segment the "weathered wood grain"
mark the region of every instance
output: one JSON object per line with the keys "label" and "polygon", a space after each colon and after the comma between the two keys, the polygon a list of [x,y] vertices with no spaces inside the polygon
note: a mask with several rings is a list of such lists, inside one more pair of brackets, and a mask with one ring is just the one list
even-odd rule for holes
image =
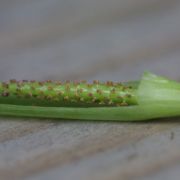
{"label": "weathered wood grain", "polygon": [[[57,166],[70,165],[87,158],[91,161],[91,157],[95,157],[99,154],[118,148],[118,150],[124,149],[126,146],[130,146],[134,145],[142,139],[146,139],[147,136],[162,133],[167,130],[171,130],[177,126],[179,122],[176,120],[171,122],[167,121],[163,122],[135,123],[121,123],[115,122],[109,123],[95,122],[97,123],[89,122],[74,122],[60,123],[55,126],[45,130],[22,137],[15,140],[9,141],[4,143],[0,145],[0,169],[1,177],[5,176],[9,178],[15,177],[19,180],[21,176],[22,177],[44,171]],[[17,170],[17,164],[19,168]],[[79,177],[75,177],[78,179]]]}
{"label": "weathered wood grain", "polygon": [[127,141],[130,140],[127,144],[123,144],[122,148],[122,143],[116,144],[116,146],[105,152],[98,153],[92,157],[87,157],[83,158],[80,162],[73,164],[66,165],[60,168],[56,168],[43,173],[43,174],[31,177],[33,179],[48,179],[51,177],[56,178],[60,177],[63,179],[113,179],[113,180],[117,179],[144,179],[146,176],[154,174],[165,168],[171,167],[171,165],[175,163],[179,163],[180,159],[179,150],[179,143],[176,143],[176,136],[180,135],[176,132],[172,140],[172,133],[175,131],[179,131],[179,127],[171,128],[167,130],[159,131],[159,127],[157,127],[159,132],[152,131],[154,133],[149,134],[152,129],[150,131],[146,131],[149,135],[134,141],[133,142],[129,136]]}
{"label": "weathered wood grain", "polygon": [[[0,1],[0,80],[6,80],[10,78],[25,79],[69,79],[106,80],[123,81],[139,78],[145,69],[176,79],[180,81],[180,74],[179,70],[180,64],[180,4],[178,0],[120,0],[105,1],[99,0],[71,0],[63,1],[47,0],[29,1],[15,0],[11,2],[5,1]],[[179,118],[173,119],[166,119],[137,123],[103,122],[52,120],[34,119],[0,118],[0,179],[5,180],[35,179],[88,180],[104,180],[159,179],[178,179],[179,175],[180,153],[179,133],[180,127]]]}

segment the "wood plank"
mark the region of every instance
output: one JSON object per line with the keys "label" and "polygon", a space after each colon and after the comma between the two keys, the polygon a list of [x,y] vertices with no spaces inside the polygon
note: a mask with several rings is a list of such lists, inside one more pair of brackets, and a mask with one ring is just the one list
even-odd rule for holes
{"label": "wood plank", "polygon": [[[93,179],[98,180],[103,179],[107,179],[118,180],[119,178],[124,179],[143,179],[150,174],[155,174],[161,170],[165,168],[170,167],[176,163],[180,161],[179,148],[180,144],[176,142],[176,138],[180,135],[179,132],[180,126],[178,125],[172,129],[168,127],[168,130],[161,131],[151,134],[147,137],[141,138],[137,141],[130,142],[125,144],[121,147],[122,144],[116,144],[116,146],[108,151],[105,151],[100,154],[95,154],[94,156],[88,157],[87,156],[78,162],[69,164],[62,167],[58,167],[43,173],[39,175],[32,176],[32,178],[26,178],[29,179],[46,179],[50,178],[56,179],[60,176],[62,180],[75,179],[79,180],[88,179],[86,180]],[[172,133],[174,133],[173,137],[172,139]],[[169,121],[168,124],[172,124]],[[157,123],[153,124],[157,126]],[[176,122],[178,123],[179,119]],[[156,128],[159,129],[159,127]]]}
{"label": "wood plank", "polygon": [[[180,76],[179,68],[180,64],[180,40],[179,36],[180,28],[180,5],[178,0],[154,0],[150,1],[138,0],[106,1],[98,0],[89,1],[81,0],[72,0],[62,1],[48,0],[28,1],[16,0],[11,3],[4,1],[0,2],[0,80],[6,80],[10,78],[27,79],[83,79],[92,80],[92,79],[121,81],[139,78],[145,69],[179,80]],[[98,180],[105,179],[119,180],[120,178],[125,180],[138,179],[163,179],[171,175],[175,178],[179,176],[178,168],[180,163],[179,144],[179,118],[173,119],[172,118],[145,122],[133,123],[77,121],[54,120],[9,118],[0,118],[0,179],[4,180],[37,179],[86,180],[91,179]]]}
{"label": "wood plank", "polygon": [[167,130],[171,130],[178,126],[178,119],[173,121],[156,122],[142,123],[122,123],[114,122],[108,123],[96,122],[60,122],[53,127],[39,132],[35,133],[10,141],[5,142],[0,144],[0,173],[2,177],[10,179],[13,177],[19,179],[22,177],[46,170],[53,167],[60,166],[67,164],[71,164],[74,165],[74,162],[78,162],[89,157],[108,151],[114,148],[123,149],[127,146],[138,143],[142,139],[144,139],[148,136],[161,133]]}

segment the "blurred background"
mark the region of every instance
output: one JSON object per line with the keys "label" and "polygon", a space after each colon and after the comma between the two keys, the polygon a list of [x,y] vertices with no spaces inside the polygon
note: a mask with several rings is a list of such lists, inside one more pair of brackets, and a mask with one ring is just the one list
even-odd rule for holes
{"label": "blurred background", "polygon": [[[0,81],[11,79],[35,79],[40,80],[51,79],[58,80],[92,79],[122,81],[138,79],[144,71],[149,71],[175,79],[180,80],[180,0],[175,0],[0,0]],[[0,180],[18,180],[22,179],[35,180],[57,179],[64,180],[132,180],[136,179],[159,180],[179,179],[180,175],[180,140],[180,130],[179,119],[170,118],[162,121],[158,121],[135,123],[71,121],[37,120],[6,118],[0,117]]]}
{"label": "blurred background", "polygon": [[176,78],[180,77],[179,67],[180,63],[179,57],[180,53],[180,2],[176,0],[102,0],[25,0],[2,0],[0,3],[0,80],[6,80],[10,78],[25,79],[58,79],[62,80],[67,79],[86,79],[115,80],[119,81],[123,80],[136,79],[146,70]]}

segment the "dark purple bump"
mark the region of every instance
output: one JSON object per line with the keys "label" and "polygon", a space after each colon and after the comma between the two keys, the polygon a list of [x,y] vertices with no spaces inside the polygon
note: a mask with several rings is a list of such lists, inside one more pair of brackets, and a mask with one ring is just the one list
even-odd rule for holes
{"label": "dark purple bump", "polygon": [[9,92],[6,91],[2,93],[3,98],[4,97],[8,97],[10,95]]}
{"label": "dark purple bump", "polygon": [[89,97],[93,97],[93,94],[91,93],[88,94]]}
{"label": "dark purple bump", "polygon": [[16,79],[12,79],[11,78],[10,83],[17,83],[17,80]]}

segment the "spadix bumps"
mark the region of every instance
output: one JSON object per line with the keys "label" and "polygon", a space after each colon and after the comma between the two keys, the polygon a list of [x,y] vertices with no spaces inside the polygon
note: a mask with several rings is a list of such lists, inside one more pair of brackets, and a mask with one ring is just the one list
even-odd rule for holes
{"label": "spadix bumps", "polygon": [[110,81],[105,83],[101,83],[98,81],[94,81],[90,84],[85,81],[73,82],[67,81],[63,83],[58,81],[45,81],[41,82],[35,81],[27,81],[25,80],[21,81],[11,80],[9,81],[0,83],[0,90],[1,96],[0,101],[6,104],[16,104],[44,106],[86,106],[84,107],[93,106],[125,106],[137,104],[133,88],[130,86],[126,86],[120,83],[114,83]]}
{"label": "spadix bumps", "polygon": [[0,83],[0,116],[22,117],[43,118],[50,118],[78,120],[104,120],[113,121],[111,120],[120,121],[141,121],[159,118],[180,116],[180,83],[149,73],[144,73],[144,74],[140,81],[122,83],[116,83],[110,82],[102,83],[95,81],[91,84],[86,83],[85,81],[79,82],[70,82],[68,81],[64,83],[52,81],[39,82],[35,81],[18,81],[12,80],[8,82],[4,82]]}

